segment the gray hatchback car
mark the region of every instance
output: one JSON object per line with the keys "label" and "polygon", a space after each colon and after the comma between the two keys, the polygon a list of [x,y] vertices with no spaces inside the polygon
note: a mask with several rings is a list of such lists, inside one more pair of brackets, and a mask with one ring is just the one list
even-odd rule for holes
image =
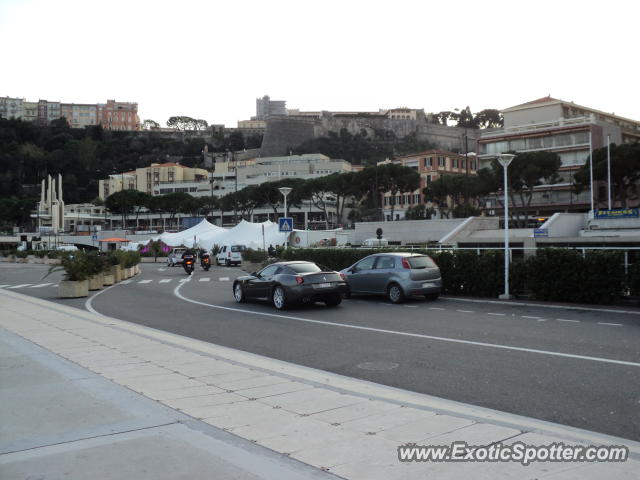
{"label": "gray hatchback car", "polygon": [[349,295],[356,294],[378,294],[387,296],[392,303],[400,303],[408,296],[424,295],[427,299],[434,300],[438,298],[442,287],[442,282],[440,270],[431,257],[421,254],[398,252],[390,252],[370,255],[340,272],[345,275],[349,289]]}

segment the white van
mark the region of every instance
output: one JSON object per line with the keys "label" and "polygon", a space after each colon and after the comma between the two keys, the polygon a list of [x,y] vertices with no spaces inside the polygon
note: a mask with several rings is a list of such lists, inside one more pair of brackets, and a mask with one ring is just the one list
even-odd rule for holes
{"label": "white van", "polygon": [[221,248],[216,256],[216,261],[217,265],[223,265],[227,266],[236,265],[240,265],[242,261],[242,251],[246,248],[242,245],[227,245],[221,247]]}

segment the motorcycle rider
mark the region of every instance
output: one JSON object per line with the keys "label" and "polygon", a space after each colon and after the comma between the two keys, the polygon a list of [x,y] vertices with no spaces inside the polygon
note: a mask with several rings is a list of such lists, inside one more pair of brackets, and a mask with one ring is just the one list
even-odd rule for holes
{"label": "motorcycle rider", "polygon": [[203,249],[200,253],[200,257],[201,267],[206,270],[208,270],[210,266],[210,256],[209,252]]}
{"label": "motorcycle rider", "polygon": [[192,268],[191,266],[191,271],[193,271],[193,266],[195,262],[195,254],[192,249],[186,249],[182,256],[183,266],[187,272],[187,273],[191,274],[192,273],[188,271],[186,261],[191,259]]}

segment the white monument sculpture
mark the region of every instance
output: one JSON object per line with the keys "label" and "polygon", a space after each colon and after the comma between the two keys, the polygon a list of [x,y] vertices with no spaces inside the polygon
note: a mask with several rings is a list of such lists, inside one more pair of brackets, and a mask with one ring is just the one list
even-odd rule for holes
{"label": "white monument sculpture", "polygon": [[53,178],[49,174],[46,180],[43,179],[41,185],[41,198],[38,204],[38,228],[40,232],[61,233],[64,228],[64,202],[62,199],[62,176],[58,173],[57,178]]}

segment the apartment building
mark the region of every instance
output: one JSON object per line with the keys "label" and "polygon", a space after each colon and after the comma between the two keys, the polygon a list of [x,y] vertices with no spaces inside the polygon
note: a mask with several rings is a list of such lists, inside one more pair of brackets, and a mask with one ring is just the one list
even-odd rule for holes
{"label": "apartment building", "polygon": [[187,167],[174,162],[154,163],[147,167],[138,168],[134,171],[111,174],[107,179],[99,180],[99,197],[103,200],[113,193],[128,189],[133,189],[153,195],[165,194],[180,191],[191,193],[188,187],[181,186],[185,183],[208,183],[209,173],[204,169]]}
{"label": "apartment building", "polygon": [[[585,191],[578,195],[573,192],[572,184],[574,175],[586,162],[590,154],[590,140],[593,150],[605,146],[608,135],[612,143],[620,144],[640,141],[640,122],[548,96],[503,110],[504,128],[482,132],[477,142],[478,156],[481,168],[490,166],[492,161],[501,153],[509,151],[521,152],[540,151],[556,152],[562,161],[559,173],[559,179],[556,183],[537,186],[530,206],[540,215],[551,214],[557,212],[573,212],[588,211],[590,207],[590,191]],[[599,187],[595,194],[596,202],[600,201],[600,206],[604,206],[605,196]],[[494,199],[489,207],[497,208],[498,202]]]}
{"label": "apartment building", "polygon": [[[425,203],[423,191],[431,182],[435,181],[443,175],[476,175],[478,167],[476,153],[461,154],[435,149],[400,157],[395,159],[378,162],[378,165],[393,163],[412,168],[420,174],[420,186],[416,191],[397,193],[394,198],[388,191],[382,195],[382,205],[383,213],[385,221],[400,220],[405,219],[405,214],[407,209],[416,205]],[[392,203],[393,205],[393,219],[391,217]]]}
{"label": "apartment building", "polygon": [[84,128],[90,126],[100,125],[107,130],[127,130],[131,131],[140,129],[140,122],[137,112],[137,103],[119,102],[108,99],[106,104],[86,104],[64,103],[54,101],[40,100],[36,102],[29,102],[21,98],[0,97],[0,118],[14,118],[37,123],[44,126],[50,124],[50,122],[64,117],[72,128]]}

